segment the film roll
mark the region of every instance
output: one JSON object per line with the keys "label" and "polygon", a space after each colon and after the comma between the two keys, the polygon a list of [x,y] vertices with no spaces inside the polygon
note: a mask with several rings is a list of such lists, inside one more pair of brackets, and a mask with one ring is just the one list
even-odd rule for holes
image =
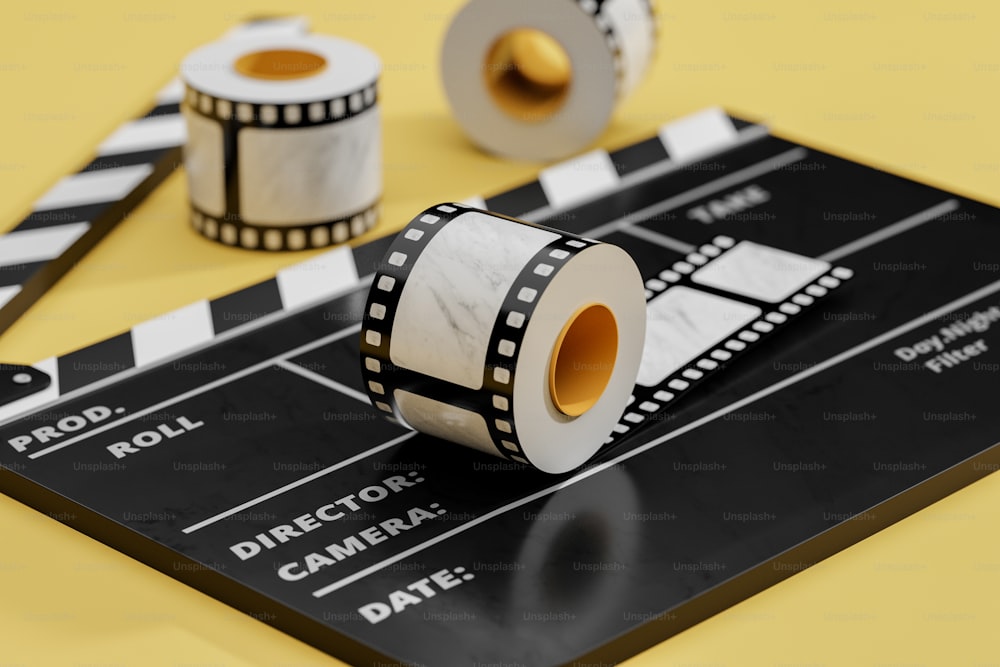
{"label": "film roll", "polygon": [[361,332],[361,372],[373,405],[414,429],[555,474],[578,467],[597,451],[623,412],[637,376],[645,332],[646,307],[641,276],[631,257],[618,247],[455,204],[442,204],[422,212],[399,234],[376,272],[367,302]]}
{"label": "film roll", "polygon": [[376,88],[381,65],[376,55],[360,45],[328,36],[270,33],[259,35],[249,33],[202,46],[183,61],[182,74],[186,89],[183,111],[189,132],[183,160],[188,176],[192,226],[204,236],[231,246],[269,250],[293,250],[322,247],[358,236],[374,225],[382,187],[381,166],[381,132]]}
{"label": "film roll", "polygon": [[653,58],[656,39],[655,15],[648,0],[470,0],[453,19],[444,42],[441,67],[445,90],[456,119],[473,141],[490,152],[514,158],[544,160],[561,158],[587,147],[606,126],[614,108],[639,82]]}

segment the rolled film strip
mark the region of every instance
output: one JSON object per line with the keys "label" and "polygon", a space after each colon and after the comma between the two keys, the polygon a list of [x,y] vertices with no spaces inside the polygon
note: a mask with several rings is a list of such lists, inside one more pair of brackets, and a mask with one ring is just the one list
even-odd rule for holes
{"label": "rolled film strip", "polygon": [[649,0],[510,0],[501,4],[490,0],[471,0],[455,16],[446,36],[442,52],[442,75],[447,95],[457,121],[474,142],[490,152],[517,158],[544,160],[562,158],[587,146],[604,130],[616,104],[626,97],[636,86],[650,66],[655,50],[657,31],[654,10]]}
{"label": "rolled film strip", "polygon": [[[9,327],[91,249],[134,210],[149,193],[161,184],[179,163],[186,132],[180,109],[183,93],[183,85],[175,79],[157,94],[154,103],[146,113],[121,125],[97,147],[95,157],[76,173],[62,178],[33,204],[31,213],[12,230],[0,237],[0,333]],[[231,30],[225,38],[243,38],[254,34],[291,35],[304,33],[309,27],[301,17],[254,19]]]}
{"label": "rolled film strip", "polygon": [[670,410],[680,398],[718,374],[725,365],[774,334],[836,291],[854,275],[851,269],[765,245],[720,235],[645,282],[648,304],[647,332],[642,363],[628,408],[605,442],[610,444]]}
{"label": "rolled film strip", "polygon": [[638,369],[645,322],[642,281],[632,259],[621,248],[458,205],[443,204],[422,212],[399,234],[374,279],[365,309],[360,341],[362,378],[374,406],[416,430],[553,473],[571,470],[593,456],[624,407]]}
{"label": "rolled film strip", "polygon": [[341,243],[366,232],[376,223],[381,189],[381,138],[377,86],[380,64],[376,54],[352,42],[322,35],[263,35],[219,42],[200,47],[186,58],[181,69],[186,88],[184,110],[189,136],[185,152],[193,228],[206,237],[230,246],[274,251],[316,248]]}

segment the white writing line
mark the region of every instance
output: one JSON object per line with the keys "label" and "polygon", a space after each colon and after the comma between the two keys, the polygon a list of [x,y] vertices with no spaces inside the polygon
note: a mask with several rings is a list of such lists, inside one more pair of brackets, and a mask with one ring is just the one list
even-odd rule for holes
{"label": "white writing line", "polygon": [[831,263],[865,248],[904,232],[956,210],[960,205],[956,199],[949,199],[921,212],[917,213],[830,251],[817,258]]}
{"label": "white writing line", "polygon": [[643,227],[635,226],[630,226],[620,230],[622,232],[683,254],[688,254],[694,252],[697,248],[697,246]]}
{"label": "white writing line", "polygon": [[182,530],[183,534],[190,534],[240,512],[292,490],[322,477],[351,464],[395,446],[415,436],[417,432],[410,432],[349,458],[252,499],[237,506],[196,523]]}
{"label": "white writing line", "polygon": [[369,397],[365,394],[345,385],[290,361],[282,359],[277,361],[277,365],[304,378],[331,389],[335,390],[370,406],[371,404]]}
{"label": "white writing line", "polygon": [[331,342],[360,331],[360,323],[347,328],[257,363],[225,377],[221,378],[158,403],[52,446],[29,455],[29,459],[35,459],[85,440],[123,424],[128,423],[148,414],[156,412],[171,405],[214,389],[274,365],[276,360],[304,353]]}

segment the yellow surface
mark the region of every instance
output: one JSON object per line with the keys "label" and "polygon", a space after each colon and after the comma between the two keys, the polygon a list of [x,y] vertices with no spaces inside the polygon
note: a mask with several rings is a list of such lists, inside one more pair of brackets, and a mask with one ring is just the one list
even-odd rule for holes
{"label": "yellow surface", "polygon": [[[997,204],[1000,172],[1000,51],[997,46],[1000,3],[848,0],[829,2],[720,0],[660,2],[662,44],[653,74],[619,110],[599,145],[613,147],[650,134],[663,121],[714,103],[769,122],[792,137]],[[530,178],[540,165],[497,160],[474,151],[449,117],[437,73],[437,55],[454,1],[193,2],[6,2],[0,13],[0,228],[12,227],[54,180],[80,165],[100,139],[143,107],[185,54],[250,13],[293,12],[310,15],[315,29],[363,42],[380,54],[385,64],[383,83],[386,195],[382,234],[429,204],[502,188]],[[995,638],[1000,606],[1000,477],[992,476],[634,659],[628,665],[986,665],[1000,661]],[[336,665],[330,658],[6,498],[0,498],[0,665]],[[31,361],[97,341],[164,311],[255,282],[308,254],[259,254],[220,247],[195,235],[185,224],[185,185],[178,173],[0,340],[0,359]]]}

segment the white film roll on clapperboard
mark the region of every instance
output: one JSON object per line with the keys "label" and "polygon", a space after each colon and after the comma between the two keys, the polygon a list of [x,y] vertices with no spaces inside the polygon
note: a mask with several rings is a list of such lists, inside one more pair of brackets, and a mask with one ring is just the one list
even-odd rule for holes
{"label": "white film roll on clapperboard", "polygon": [[358,236],[374,225],[382,189],[380,120],[376,92],[381,63],[373,52],[358,44],[326,35],[245,34],[206,45],[189,54],[181,66],[186,91],[183,109],[188,128],[185,161],[194,228],[206,237],[228,245],[264,250],[294,250],[327,246]]}
{"label": "white film roll on clapperboard", "polygon": [[634,89],[650,66],[655,50],[657,34],[654,11],[648,0],[470,0],[453,19],[443,45],[441,67],[444,86],[455,117],[474,143],[493,153],[519,159],[549,160],[561,158],[586,148],[604,130],[616,105]]}
{"label": "white film roll on clapperboard", "polygon": [[582,464],[598,450],[626,407],[638,372],[646,325],[645,295],[641,277],[631,257],[621,248],[455,204],[442,204],[422,212],[398,235],[374,277],[361,328],[361,366],[366,388],[374,406],[416,430],[553,473],[565,472]]}

